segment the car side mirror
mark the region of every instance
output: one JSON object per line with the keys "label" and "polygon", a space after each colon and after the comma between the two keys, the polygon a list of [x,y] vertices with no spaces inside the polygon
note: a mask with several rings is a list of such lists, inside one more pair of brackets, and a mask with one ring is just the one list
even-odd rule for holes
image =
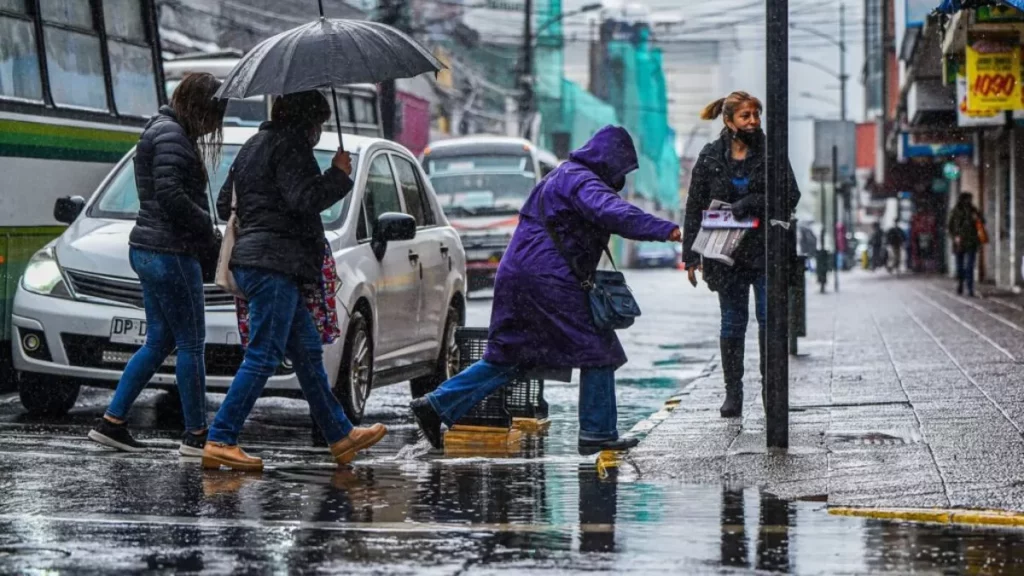
{"label": "car side mirror", "polygon": [[383,260],[389,242],[411,240],[415,238],[417,226],[415,218],[406,214],[389,212],[382,214],[378,217],[371,242],[371,247],[378,261]]}
{"label": "car side mirror", "polygon": [[66,196],[57,199],[54,206],[53,213],[54,219],[59,222],[70,225],[76,220],[83,210],[87,201],[82,196]]}

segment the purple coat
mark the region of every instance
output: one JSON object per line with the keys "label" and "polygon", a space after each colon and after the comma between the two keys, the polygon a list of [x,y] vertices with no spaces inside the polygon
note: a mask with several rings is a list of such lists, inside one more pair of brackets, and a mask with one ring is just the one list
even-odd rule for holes
{"label": "purple coat", "polygon": [[576,260],[580,269],[588,272],[596,269],[612,233],[631,239],[643,241],[665,241],[679,225],[648,214],[619,197],[626,175],[638,167],[637,155],[631,138],[624,128],[608,126],[598,131],[593,138],[536,186],[521,210],[520,221],[497,272],[486,360],[498,364],[515,364],[535,368],[556,368],[619,367],[626,363],[626,356],[614,331],[600,332],[593,323],[585,292],[549,236],[539,215],[538,196],[544,195],[545,217],[552,222],[568,254]]}

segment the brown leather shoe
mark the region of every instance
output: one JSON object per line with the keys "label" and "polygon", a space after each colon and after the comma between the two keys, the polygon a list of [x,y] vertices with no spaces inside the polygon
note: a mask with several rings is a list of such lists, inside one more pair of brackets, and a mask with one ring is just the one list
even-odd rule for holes
{"label": "brown leather shoe", "polygon": [[382,424],[377,423],[372,426],[356,428],[345,438],[331,445],[330,450],[335,459],[338,464],[347,464],[351,462],[359,451],[363,450],[372,446],[379,442],[387,433],[387,428]]}
{"label": "brown leather shoe", "polygon": [[248,456],[239,446],[207,441],[202,455],[202,468],[207,469],[218,469],[224,467],[241,471],[263,471],[263,462],[261,458]]}

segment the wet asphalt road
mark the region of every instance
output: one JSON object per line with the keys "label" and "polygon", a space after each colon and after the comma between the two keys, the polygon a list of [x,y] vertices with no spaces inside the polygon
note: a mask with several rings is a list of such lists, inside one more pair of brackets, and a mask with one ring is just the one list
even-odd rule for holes
{"label": "wet asphalt road", "polygon": [[[15,394],[0,396],[0,574],[141,572],[276,573],[332,572],[390,574],[592,573],[726,573],[756,571],[789,571],[797,573],[1016,573],[1024,570],[1024,532],[968,529],[894,523],[830,516],[820,502],[785,502],[751,489],[646,481],[625,469],[599,475],[593,459],[576,455],[576,385],[548,383],[552,425],[545,435],[527,438],[520,453],[498,458],[444,456],[426,452],[406,408],[409,394],[405,385],[376,390],[370,398],[368,421],[386,423],[392,432],[380,446],[348,468],[336,469],[324,450],[311,447],[308,410],[301,400],[260,399],[243,435],[243,445],[266,459],[269,468],[260,475],[200,471],[198,461],[180,458],[174,451],[181,423],[159,392],[145,392],[131,417],[140,438],[153,444],[149,453],[117,455],[84,440],[90,424],[101,415],[111,392],[85,388],[76,407],[65,420],[33,420],[23,414]],[[705,290],[683,289],[683,275],[672,270],[629,274],[645,315],[623,338],[631,362],[619,372],[619,423],[623,433],[658,409],[663,401],[697,377],[717,351],[715,297]],[[490,301],[471,301],[468,325],[487,325]],[[211,410],[222,400],[213,394]]]}

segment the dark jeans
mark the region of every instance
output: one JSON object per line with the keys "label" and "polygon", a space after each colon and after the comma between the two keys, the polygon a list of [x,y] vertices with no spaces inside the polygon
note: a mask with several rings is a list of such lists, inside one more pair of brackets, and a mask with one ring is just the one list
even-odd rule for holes
{"label": "dark jeans", "polygon": [[147,325],[146,342],[132,357],[126,366],[106,414],[119,420],[125,420],[134,402],[172,351],[177,349],[176,380],[181,399],[186,430],[201,431],[207,427],[205,388],[205,314],[202,275],[199,261],[191,256],[147,251],[131,247],[129,254],[130,264],[140,279]]}
{"label": "dark jeans", "polygon": [[955,260],[958,282],[958,293],[962,293],[965,282],[969,294],[974,296],[974,273],[977,250],[960,251],[955,254]]}
{"label": "dark jeans", "polygon": [[239,267],[233,270],[238,286],[248,298],[250,317],[250,338],[241,367],[235,377],[210,429],[208,440],[229,445],[236,445],[244,423],[269,378],[274,374],[286,354],[292,363],[304,396],[310,406],[311,416],[330,445],[344,438],[354,429],[341,405],[332,393],[323,362],[322,341],[297,283],[289,276],[259,269]]}
{"label": "dark jeans", "polygon": [[731,282],[718,291],[721,313],[721,328],[720,337],[724,339],[740,339],[745,338],[747,326],[749,321],[749,299],[752,286],[755,298],[755,314],[761,335],[765,332],[767,311],[767,282],[765,274],[761,274],[752,283],[742,282]]}
{"label": "dark jeans", "polygon": [[[491,393],[523,374],[522,368],[512,365],[500,365],[481,360],[441,385],[426,397],[446,425],[451,426]],[[580,431],[579,440],[599,441],[614,440],[618,439],[614,370],[610,368],[583,368],[581,372],[578,409]]]}

